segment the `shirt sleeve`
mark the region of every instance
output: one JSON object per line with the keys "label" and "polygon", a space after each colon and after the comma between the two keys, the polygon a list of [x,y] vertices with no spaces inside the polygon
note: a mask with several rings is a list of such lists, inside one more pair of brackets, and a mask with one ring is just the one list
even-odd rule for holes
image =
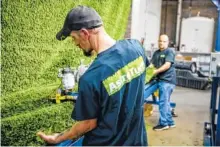
{"label": "shirt sleeve", "polygon": [[98,96],[96,95],[96,91],[94,86],[93,86],[91,82],[84,80],[83,77],[82,77],[79,82],[78,95],[73,112],[72,113],[72,118],[79,121],[91,119],[97,118],[98,116],[99,109],[98,100]]}
{"label": "shirt sleeve", "polygon": [[149,62],[148,58],[146,56],[146,62],[145,60],[146,67],[148,67],[150,63]]}
{"label": "shirt sleeve", "polygon": [[153,54],[151,59],[150,62],[151,63],[155,65],[155,58],[156,50]]}
{"label": "shirt sleeve", "polygon": [[174,51],[173,51],[170,49],[167,50],[167,54],[165,60],[167,62],[175,63],[174,62],[175,58],[175,54]]}

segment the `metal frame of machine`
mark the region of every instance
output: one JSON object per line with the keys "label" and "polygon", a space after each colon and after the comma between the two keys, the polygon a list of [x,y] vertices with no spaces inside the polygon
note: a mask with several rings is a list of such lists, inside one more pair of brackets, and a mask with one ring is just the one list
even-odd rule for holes
{"label": "metal frame of machine", "polygon": [[220,146],[220,77],[213,77],[212,88],[211,98],[210,103],[210,120],[209,122],[205,122],[204,127],[204,143],[203,141],[204,146]]}
{"label": "metal frame of machine", "polygon": [[[151,104],[157,105],[159,104],[158,100],[154,97],[152,100],[148,100],[148,99],[150,96],[151,95],[158,89],[157,85],[153,82],[152,83],[145,85],[144,95],[145,101],[146,103]],[[56,102],[56,103],[60,103],[62,99],[63,100],[76,100],[78,95],[78,93],[76,92],[71,91],[67,92],[67,94],[62,96],[60,93],[57,93],[55,98]],[[174,108],[176,107],[176,103],[171,102],[170,105],[173,109]]]}

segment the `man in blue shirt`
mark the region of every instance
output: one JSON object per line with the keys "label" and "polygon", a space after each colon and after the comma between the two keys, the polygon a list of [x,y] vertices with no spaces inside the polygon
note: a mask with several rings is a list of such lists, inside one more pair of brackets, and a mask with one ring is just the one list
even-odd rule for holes
{"label": "man in blue shirt", "polygon": [[95,146],[147,146],[147,136],[145,128],[143,113],[144,94],[145,74],[146,63],[148,62],[144,54],[144,51],[139,41],[133,40],[126,40],[116,41],[109,36],[104,29],[102,21],[98,13],[92,8],[84,6],[79,6],[74,8],[68,13],[62,30],[57,35],[57,40],[62,40],[69,36],[71,36],[76,45],[80,47],[86,56],[90,56],[94,50],[98,55],[88,69],[80,79],[79,84],[78,97],[71,117],[79,122],[73,124],[72,128],[60,134],[47,135],[39,131],[37,135],[50,144],[55,144],[84,135],[83,145],[88,146],[90,145]]}
{"label": "man in blue shirt", "polygon": [[172,118],[171,110],[170,105],[170,97],[175,87],[176,81],[176,74],[174,66],[175,55],[174,51],[169,48],[168,49],[169,39],[167,35],[161,35],[159,38],[159,50],[155,51],[152,58],[151,63],[157,68],[154,72],[155,77],[158,82],[159,96],[159,106],[160,116],[158,125],[153,128],[155,131],[166,130],[164,129],[174,128],[175,124]]}

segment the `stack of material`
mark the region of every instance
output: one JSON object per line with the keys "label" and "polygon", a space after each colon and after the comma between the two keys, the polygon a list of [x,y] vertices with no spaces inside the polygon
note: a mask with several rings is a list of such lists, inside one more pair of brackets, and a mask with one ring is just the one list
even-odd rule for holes
{"label": "stack of material", "polygon": [[191,70],[176,69],[176,71],[177,85],[180,86],[185,87],[198,89],[203,90],[207,89],[209,86],[210,82],[209,78],[205,77],[202,78],[197,76],[190,71]]}

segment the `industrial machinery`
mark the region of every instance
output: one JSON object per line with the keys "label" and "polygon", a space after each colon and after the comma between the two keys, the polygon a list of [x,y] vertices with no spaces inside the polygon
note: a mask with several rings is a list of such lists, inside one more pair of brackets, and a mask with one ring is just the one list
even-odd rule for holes
{"label": "industrial machinery", "polygon": [[69,100],[76,100],[78,95],[76,91],[75,93],[74,90],[76,83],[78,83],[79,79],[84,73],[87,69],[88,69],[89,65],[84,65],[82,61],[81,62],[80,66],[76,69],[69,67],[59,69],[58,75],[59,76],[57,77],[62,79],[62,82],[58,89],[57,89],[55,98],[50,98],[53,100],[58,104],[62,101]]}
{"label": "industrial machinery", "polygon": [[[175,63],[176,75],[177,85],[180,86],[185,87],[198,89],[203,90],[207,89],[210,87],[211,81],[208,75],[204,75],[202,71],[197,67],[197,63],[191,59],[189,60],[181,59],[183,60],[178,60],[176,59]],[[191,56],[187,56],[185,57],[189,57]]]}
{"label": "industrial machinery", "polygon": [[210,118],[209,122],[205,122],[204,127],[204,138],[203,145],[206,146],[220,146],[220,76],[218,77],[213,77],[212,88],[210,104],[209,111],[210,109]]}
{"label": "industrial machinery", "polygon": [[[209,111],[210,109],[209,117],[209,121],[204,123],[204,138],[203,145],[206,146],[220,146],[220,53],[214,53],[211,57],[211,65],[210,72],[213,77],[212,78],[212,84],[211,97]],[[220,3],[219,4],[220,6]]]}
{"label": "industrial machinery", "polygon": [[[85,72],[88,68],[88,67],[90,67],[85,65],[81,62],[80,66],[76,69],[75,69],[68,67],[59,69],[58,77],[61,78],[62,78],[62,82],[58,89],[57,90],[55,98],[50,98],[53,100],[58,104],[62,101],[68,100],[72,100],[74,101],[77,99],[78,93],[74,91],[74,87],[77,82],[78,84],[79,79]],[[145,109],[145,116],[151,116],[153,111],[153,104],[158,105],[158,98],[157,100],[158,94],[158,88],[155,80],[149,82],[150,80],[153,76],[153,70],[156,68],[152,65],[151,65],[147,68],[146,73],[146,82],[144,94],[145,100],[146,105],[147,103],[147,107]],[[175,103],[171,103],[172,110],[172,114],[173,116],[177,116],[174,111],[174,109],[176,105]],[[152,100],[149,99],[152,94]]]}
{"label": "industrial machinery", "polygon": [[197,65],[196,62],[192,61],[189,61],[185,60],[183,61],[175,61],[175,68],[178,69],[182,69],[191,71],[192,73],[196,73],[197,69]]}
{"label": "industrial machinery", "polygon": [[[220,53],[218,52],[211,52],[213,53],[205,54],[204,55],[204,56],[197,55],[197,59],[200,60],[196,62],[191,60],[192,61],[186,61],[184,60],[180,61],[176,60],[175,66],[176,70],[177,80],[177,85],[180,86],[191,88],[193,88],[203,90],[208,89],[211,87],[212,77],[217,75],[217,66],[220,62]],[[189,57],[189,52],[188,55]]]}

